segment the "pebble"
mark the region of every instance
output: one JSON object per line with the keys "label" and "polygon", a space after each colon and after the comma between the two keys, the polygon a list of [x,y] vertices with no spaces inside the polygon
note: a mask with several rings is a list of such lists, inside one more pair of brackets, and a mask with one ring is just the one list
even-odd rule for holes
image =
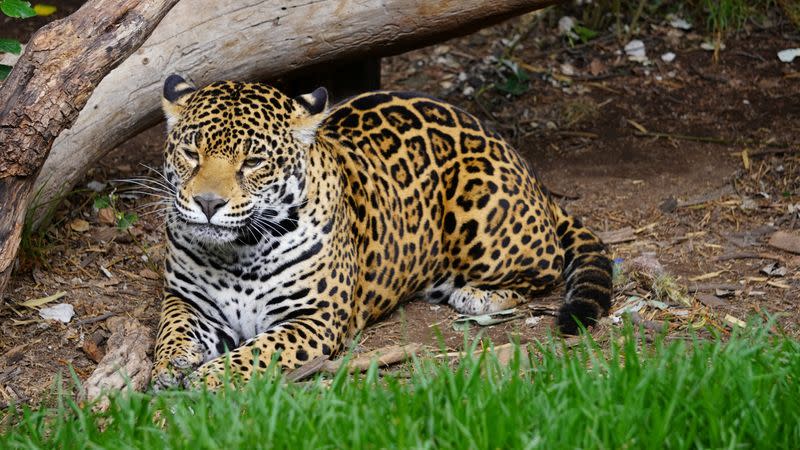
{"label": "pebble", "polygon": [[777,55],[780,61],[786,63],[791,63],[796,57],[800,56],[800,48],[794,48],[790,49],[786,49],[778,52]]}
{"label": "pebble", "polygon": [[677,29],[686,30],[690,30],[693,26],[684,19],[679,17],[675,17],[670,20],[670,26]]}
{"label": "pebble", "polygon": [[645,45],[643,41],[636,39],[632,40],[625,45],[624,50],[630,60],[639,62],[643,62],[647,60],[646,53]]}
{"label": "pebble", "polygon": [[560,18],[558,24],[558,31],[560,35],[566,35],[571,32],[575,25],[575,19],[569,16],[565,16]]}

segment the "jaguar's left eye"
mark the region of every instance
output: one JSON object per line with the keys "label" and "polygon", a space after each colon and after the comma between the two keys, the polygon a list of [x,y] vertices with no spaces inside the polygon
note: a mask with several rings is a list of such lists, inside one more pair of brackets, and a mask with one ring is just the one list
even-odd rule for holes
{"label": "jaguar's left eye", "polygon": [[265,162],[265,158],[255,157],[251,157],[246,159],[245,159],[242,165],[242,167],[252,169],[260,166]]}

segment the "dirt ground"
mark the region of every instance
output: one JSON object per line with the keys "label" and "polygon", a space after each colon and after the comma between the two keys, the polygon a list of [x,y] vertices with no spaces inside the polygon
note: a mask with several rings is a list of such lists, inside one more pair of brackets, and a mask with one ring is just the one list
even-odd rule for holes
{"label": "dirt ground", "polygon": [[[800,61],[781,63],[775,55],[779,50],[800,46],[800,32],[778,19],[767,26],[748,24],[746,31],[726,40],[718,63],[701,47],[703,33],[678,31],[661,22],[648,23],[643,39],[649,63],[628,61],[615,35],[603,35],[587,44],[570,45],[556,33],[555,16],[539,21],[524,17],[445,43],[383,60],[383,87],[424,92],[466,108],[503,133],[532,163],[544,183],[561,198],[562,204],[605,237],[624,274],[618,279],[615,315],[593,330],[599,336],[620,323],[621,310],[633,311],[636,322],[653,329],[668,324],[670,334],[729,332],[737,320],[776,316],[776,330],[800,337],[800,256],[767,244],[776,231],[800,232]],[[155,331],[159,312],[164,234],[162,224],[142,206],[152,201],[117,186],[118,209],[138,213],[142,218],[128,232],[103,224],[94,208],[92,192],[76,192],[58,209],[44,241],[36,245],[38,259],[27,253],[11,282],[0,315],[0,405],[12,401],[36,403],[46,400],[57,377],[70,378],[70,367],[81,380],[91,375],[108,336],[104,319],[110,315],[134,317]],[[449,307],[412,302],[362,333],[356,349],[369,350],[395,343],[419,342],[452,350],[462,347],[465,334],[452,328],[456,314]],[[106,184],[104,194],[115,188],[110,180],[154,174],[145,166],[160,167],[164,126],[158,126],[122,145],[89,172],[82,187],[93,181]],[[469,328],[471,337],[481,332],[500,345],[514,336],[525,342],[547,335],[553,324],[552,316],[563,289],[517,310],[517,318],[497,325]],[[64,296],[44,306],[65,302],[73,306],[77,315],[68,324],[42,320],[36,310],[19,304],[62,292]],[[511,61],[524,69],[530,79],[521,95],[507,95],[496,88],[510,71],[497,60]],[[666,273],[653,282],[635,259],[661,262]],[[659,56],[668,51],[677,54],[673,62],[664,62]]]}

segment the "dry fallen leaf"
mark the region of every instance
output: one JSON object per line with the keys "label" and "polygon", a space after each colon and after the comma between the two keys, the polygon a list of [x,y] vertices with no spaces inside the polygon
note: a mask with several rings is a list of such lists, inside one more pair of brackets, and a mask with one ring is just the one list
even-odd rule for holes
{"label": "dry fallen leaf", "polygon": [[593,59],[590,63],[588,67],[590,74],[594,76],[597,76],[604,72],[606,69],[605,65],[598,59]]}
{"label": "dry fallen leaf", "polygon": [[87,232],[90,228],[90,224],[86,221],[82,219],[73,219],[69,224],[70,229],[77,232]]}
{"label": "dry fallen leaf", "polygon": [[140,276],[147,279],[156,280],[160,279],[160,275],[156,272],[147,268],[146,268],[138,272]]}
{"label": "dry fallen leaf", "polygon": [[83,344],[82,349],[90,359],[96,363],[99,363],[101,359],[105,356],[105,350],[99,343],[100,339],[96,336],[92,336],[92,337],[85,339]]}
{"label": "dry fallen leaf", "polygon": [[800,234],[783,231],[777,231],[769,238],[769,245],[776,248],[794,253],[800,253]]}
{"label": "dry fallen leaf", "polygon": [[98,221],[103,224],[108,225],[116,225],[116,218],[113,209],[109,207],[110,208],[102,208],[98,210]]}
{"label": "dry fallen leaf", "polygon": [[20,306],[31,308],[37,307],[59,299],[66,295],[66,291],[61,291],[52,295],[44,297],[29,300],[19,303],[19,307]]}

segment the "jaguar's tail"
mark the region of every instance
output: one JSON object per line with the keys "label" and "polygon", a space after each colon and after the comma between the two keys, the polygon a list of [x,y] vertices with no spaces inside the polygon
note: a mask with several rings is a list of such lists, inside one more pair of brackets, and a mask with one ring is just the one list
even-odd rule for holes
{"label": "jaguar's tail", "polygon": [[569,334],[577,334],[580,325],[589,326],[608,313],[612,304],[612,262],[606,254],[606,248],[598,236],[585,227],[579,219],[571,216],[555,202],[551,200],[552,210],[556,225],[556,231],[564,252],[564,264],[563,277],[566,282],[565,302],[559,310],[557,323],[562,333]]}

